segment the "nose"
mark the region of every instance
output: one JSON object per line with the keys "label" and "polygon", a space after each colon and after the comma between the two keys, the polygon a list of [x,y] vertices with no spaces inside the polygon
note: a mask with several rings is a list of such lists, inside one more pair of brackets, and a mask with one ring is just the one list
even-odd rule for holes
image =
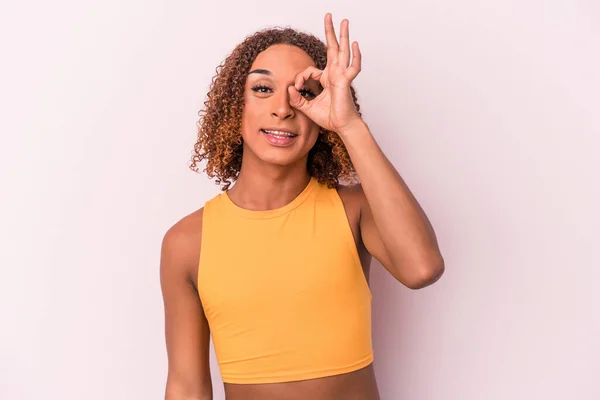
{"label": "nose", "polygon": [[272,116],[278,118],[283,119],[287,119],[295,117],[295,111],[292,106],[291,108],[289,96],[286,89],[285,91],[280,91],[272,97]]}

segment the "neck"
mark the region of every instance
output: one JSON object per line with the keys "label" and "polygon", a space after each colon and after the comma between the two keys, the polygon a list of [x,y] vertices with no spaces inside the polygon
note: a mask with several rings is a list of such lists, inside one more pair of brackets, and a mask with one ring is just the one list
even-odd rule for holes
{"label": "neck", "polygon": [[242,162],[242,166],[240,172],[236,181],[232,188],[227,193],[230,199],[236,203],[240,207],[252,210],[270,210],[282,207],[289,203],[301,193],[307,186],[311,178],[306,168],[306,163],[284,167],[271,164],[258,166]]}

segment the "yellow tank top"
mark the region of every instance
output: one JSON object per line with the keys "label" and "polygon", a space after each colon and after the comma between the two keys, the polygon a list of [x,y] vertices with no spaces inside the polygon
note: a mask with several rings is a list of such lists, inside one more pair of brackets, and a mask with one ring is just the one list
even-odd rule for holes
{"label": "yellow tank top", "polygon": [[259,211],[244,209],[232,202],[225,191],[206,202],[203,213],[202,237],[198,275],[198,287],[200,298],[211,332],[222,379],[226,383],[275,383],[316,378],[350,372],[369,365],[373,359],[371,328],[371,294],[364,275],[357,250],[341,198],[335,188],[331,189],[313,177],[308,185],[293,201],[278,209]]}

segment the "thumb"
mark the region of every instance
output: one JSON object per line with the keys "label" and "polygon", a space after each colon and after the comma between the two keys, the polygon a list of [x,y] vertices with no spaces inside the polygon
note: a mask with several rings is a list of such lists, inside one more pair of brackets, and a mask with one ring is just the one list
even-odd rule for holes
{"label": "thumb", "polygon": [[288,87],[288,91],[290,100],[290,105],[295,108],[301,110],[299,111],[304,111],[308,105],[308,101],[301,95],[295,87],[296,86],[292,85]]}

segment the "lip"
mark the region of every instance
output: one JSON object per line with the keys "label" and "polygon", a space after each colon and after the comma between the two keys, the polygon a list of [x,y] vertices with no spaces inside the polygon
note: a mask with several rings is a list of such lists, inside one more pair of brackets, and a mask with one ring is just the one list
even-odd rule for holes
{"label": "lip", "polygon": [[[282,138],[267,134],[262,128],[261,133],[269,144],[278,147],[287,147],[293,145],[298,138],[298,136]],[[284,132],[289,132],[281,129],[266,129],[269,130],[278,130]]]}
{"label": "lip", "polygon": [[297,134],[291,130],[285,128],[269,127],[267,128],[263,128],[260,130],[265,131],[278,131],[292,134],[297,136],[299,134]]}

